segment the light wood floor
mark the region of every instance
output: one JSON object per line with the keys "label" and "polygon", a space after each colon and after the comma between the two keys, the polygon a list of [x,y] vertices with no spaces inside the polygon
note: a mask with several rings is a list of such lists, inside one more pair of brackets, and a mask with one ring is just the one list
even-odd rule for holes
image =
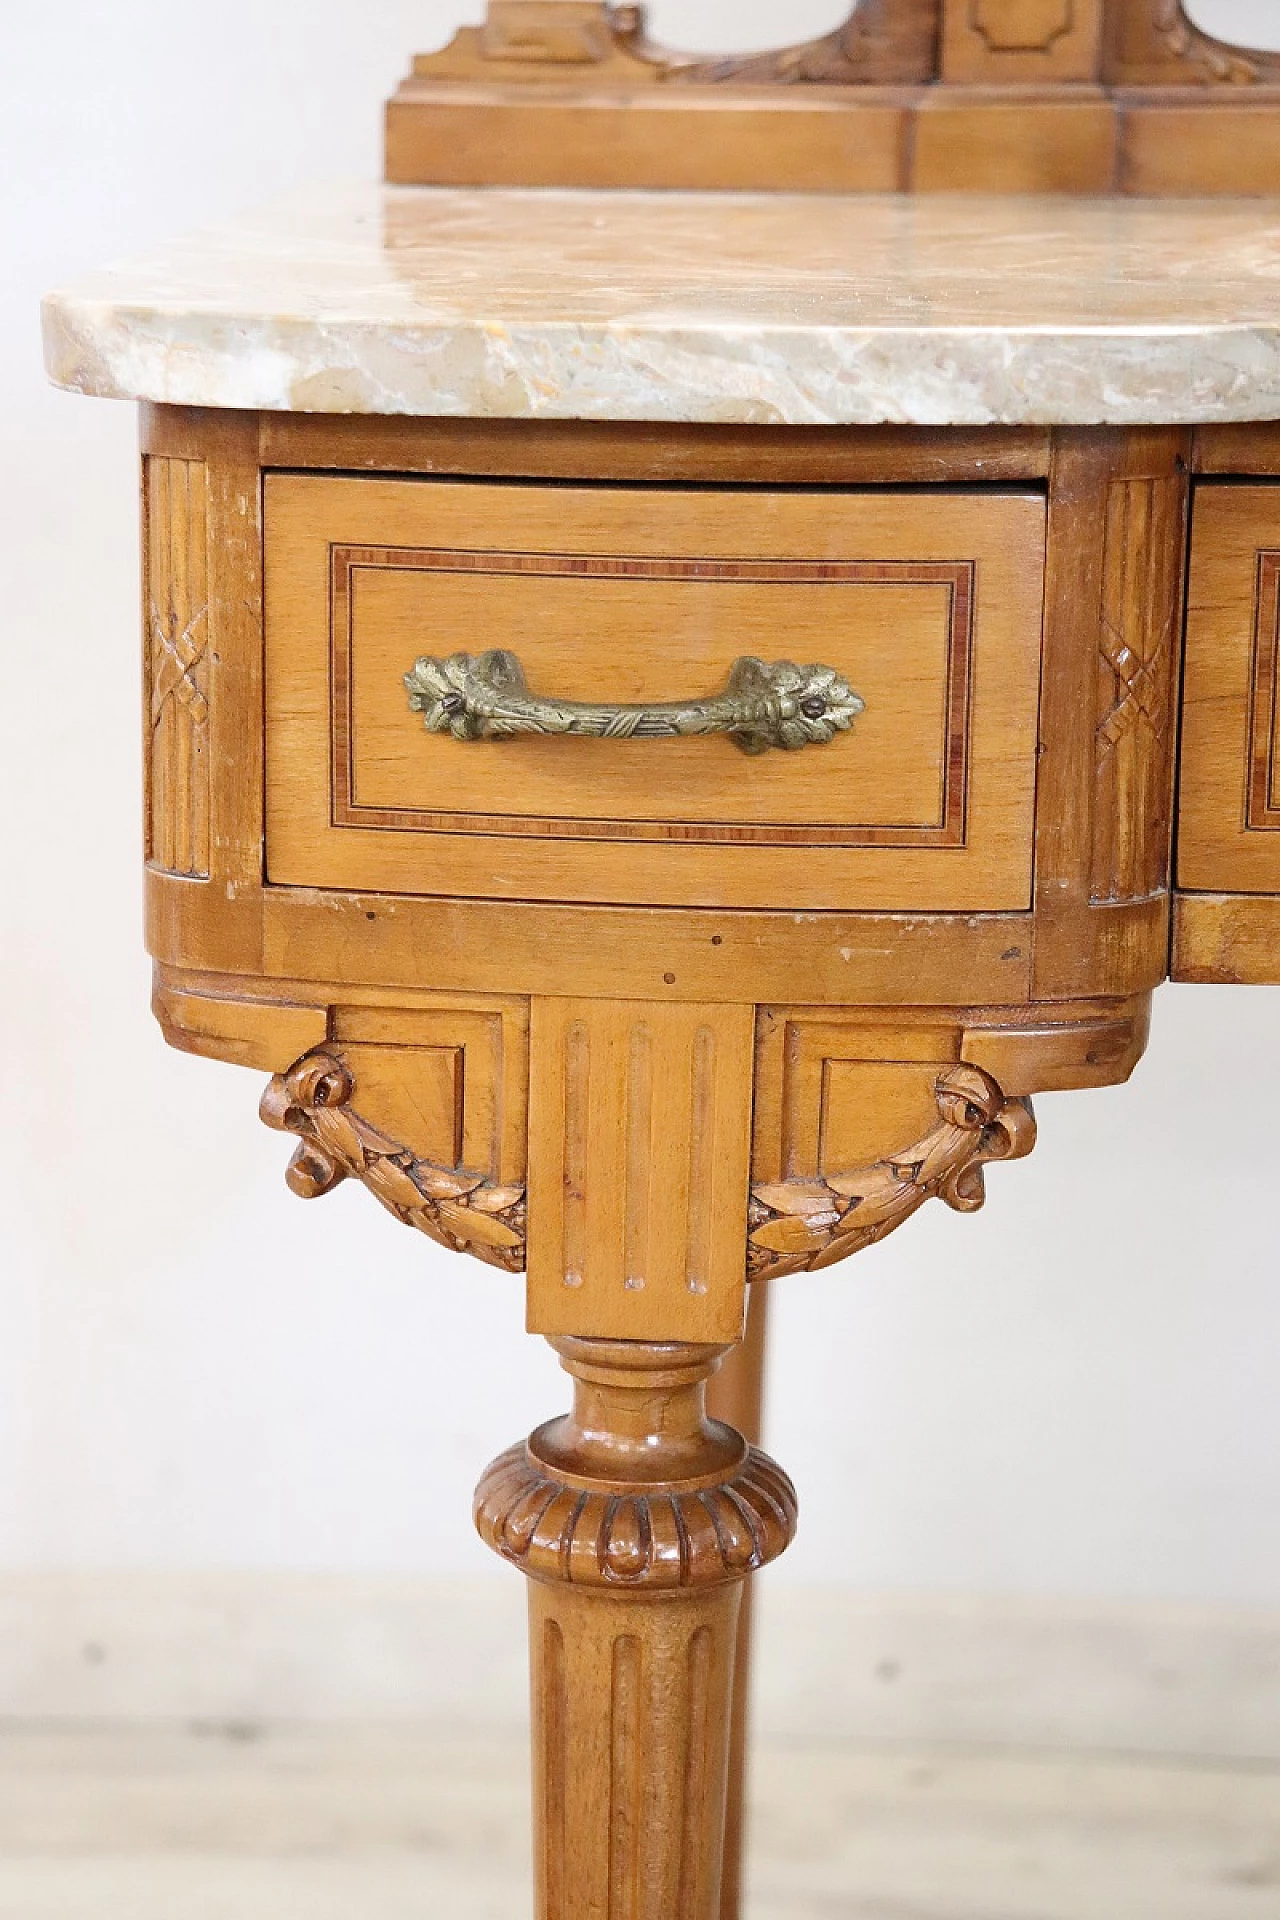
{"label": "light wood floor", "polygon": [[[0,1731],[0,1920],[437,1920],[521,1920],[528,1913],[524,1752],[519,1739],[355,1729],[263,1733],[236,1727],[192,1730]],[[770,1746],[758,1755],[756,1841],[750,1920],[1280,1920],[1280,1769],[918,1750],[877,1751]]]}

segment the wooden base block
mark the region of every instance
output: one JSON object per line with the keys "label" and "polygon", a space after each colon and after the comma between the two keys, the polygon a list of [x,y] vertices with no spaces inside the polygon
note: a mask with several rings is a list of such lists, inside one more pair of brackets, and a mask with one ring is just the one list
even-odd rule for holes
{"label": "wooden base block", "polygon": [[1175,981],[1202,984],[1249,985],[1280,985],[1280,897],[1243,895],[1182,894],[1175,897],[1171,977]]}
{"label": "wooden base block", "polygon": [[630,90],[409,81],[386,109],[386,177],[391,184],[817,192],[960,191],[998,193],[1126,194],[1139,197],[1260,195],[1280,191],[1280,87],[1254,87],[1243,100],[1234,88],[1114,90],[1086,85],[1015,87],[652,87]]}
{"label": "wooden base block", "polygon": [[893,191],[901,185],[910,107],[902,95],[861,88],[856,112],[850,112],[847,91],[768,89],[728,94],[689,87],[637,94],[571,93],[546,86],[483,88],[434,83],[411,88],[387,105],[385,178],[392,184],[767,191]]}
{"label": "wooden base block", "polygon": [[1021,97],[1007,87],[998,93],[939,87],[922,99],[914,116],[914,163],[909,186],[916,191],[1104,194],[1110,192],[1116,169],[1116,118],[1108,98],[1090,88],[1059,89],[1051,96]]}
{"label": "wooden base block", "polygon": [[1168,93],[1149,97],[1116,96],[1121,128],[1121,162],[1119,191],[1138,197],[1266,195],[1280,191],[1280,88],[1250,89],[1247,100],[1225,99],[1221,93],[1193,97]]}

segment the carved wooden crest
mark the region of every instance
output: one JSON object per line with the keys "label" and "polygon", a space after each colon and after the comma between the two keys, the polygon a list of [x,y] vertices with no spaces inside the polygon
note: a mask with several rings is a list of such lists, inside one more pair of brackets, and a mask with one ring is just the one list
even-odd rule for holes
{"label": "carved wooden crest", "polygon": [[[387,178],[407,183],[784,190],[1258,194],[1274,191],[1280,54],[1230,46],[1194,25],[1183,0],[859,0],[840,27],[812,40],[748,54],[690,55],[649,38],[643,7],[588,0],[490,0],[487,26],[463,28],[446,50],[422,57],[388,110]],[[670,96],[721,89],[721,113]]]}

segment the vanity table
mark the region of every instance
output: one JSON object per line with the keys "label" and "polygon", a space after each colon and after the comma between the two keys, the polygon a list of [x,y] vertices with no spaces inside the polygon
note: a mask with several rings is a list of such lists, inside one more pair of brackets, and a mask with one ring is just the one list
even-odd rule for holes
{"label": "vanity table", "polygon": [[840,36],[766,59],[696,63],[651,46],[636,12],[570,0],[493,0],[489,24],[421,62],[389,111],[389,185],[305,195],[54,295],[45,308],[48,371],[62,387],[143,402],[147,926],[159,1023],[171,1044],[264,1074],[263,1120],[294,1138],[287,1183],[303,1198],[358,1180],[396,1221],[505,1271],[573,1379],[573,1409],[495,1459],[475,1496],[481,1536],[530,1581],[539,1914],[557,1920],[708,1920],[737,1912],[747,1579],[792,1539],[797,1498],[783,1470],[752,1443],[761,1340],[742,1343],[749,1299],[882,1239],[933,1198],[964,1214],[983,1204],[985,1170],[1032,1151],[1034,1093],[1117,1084],[1140,1060],[1159,983],[1280,981],[1280,425],[1280,200],[1244,197],[1280,180],[1280,61],[1217,47],[1165,2],[868,0]]}

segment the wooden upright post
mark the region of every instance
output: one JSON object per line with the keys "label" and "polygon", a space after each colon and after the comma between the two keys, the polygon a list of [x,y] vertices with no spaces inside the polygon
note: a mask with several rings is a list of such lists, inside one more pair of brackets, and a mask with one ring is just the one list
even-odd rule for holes
{"label": "wooden upright post", "polygon": [[706,1383],[724,1349],[566,1338],[554,1342],[575,1382],[574,1410],[496,1460],[476,1493],[476,1524],[487,1543],[529,1576],[534,1723],[534,1797],[539,1920],[574,1920],[608,1912],[634,1920],[719,1920],[736,1646],[744,1580],[786,1548],[796,1527],[796,1496],[786,1475],[731,1428],[706,1417]]}

